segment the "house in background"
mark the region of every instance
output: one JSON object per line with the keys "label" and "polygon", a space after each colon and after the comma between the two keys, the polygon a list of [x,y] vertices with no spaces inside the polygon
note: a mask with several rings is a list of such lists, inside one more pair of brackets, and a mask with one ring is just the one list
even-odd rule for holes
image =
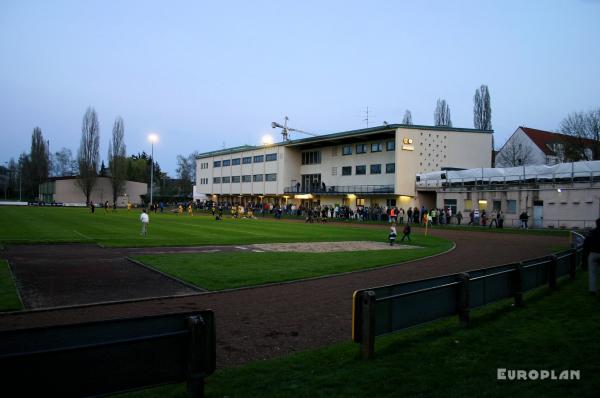
{"label": "house in background", "polygon": [[593,160],[593,148],[599,144],[595,140],[584,139],[562,134],[525,127],[519,126],[498,152],[495,159],[495,163],[496,167],[510,167],[526,165],[552,165],[569,161],[588,160]]}

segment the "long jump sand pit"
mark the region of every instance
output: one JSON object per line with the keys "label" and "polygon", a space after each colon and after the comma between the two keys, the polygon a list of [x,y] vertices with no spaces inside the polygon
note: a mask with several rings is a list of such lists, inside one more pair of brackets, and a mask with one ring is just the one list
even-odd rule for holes
{"label": "long jump sand pit", "polygon": [[421,248],[417,246],[398,244],[390,245],[389,243],[370,241],[340,241],[336,242],[308,242],[286,243],[254,244],[246,246],[253,251],[286,252],[330,252],[353,251],[382,250],[397,250]]}

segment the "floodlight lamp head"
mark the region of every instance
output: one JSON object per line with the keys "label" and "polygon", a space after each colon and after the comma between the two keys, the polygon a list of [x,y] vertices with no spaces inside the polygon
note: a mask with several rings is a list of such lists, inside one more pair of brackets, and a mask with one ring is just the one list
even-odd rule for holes
{"label": "floodlight lamp head", "polygon": [[156,134],[153,133],[148,136],[148,140],[152,143],[156,143],[157,142],[159,138],[157,134]]}

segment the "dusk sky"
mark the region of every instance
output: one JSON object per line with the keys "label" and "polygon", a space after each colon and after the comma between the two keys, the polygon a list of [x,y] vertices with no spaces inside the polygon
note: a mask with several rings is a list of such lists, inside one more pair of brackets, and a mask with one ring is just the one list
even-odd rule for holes
{"label": "dusk sky", "polygon": [[280,137],[269,125],[288,114],[291,127],[321,134],[364,128],[365,108],[371,109],[369,126],[401,122],[405,110],[410,108],[415,124],[433,125],[433,113],[438,97],[449,102],[454,127],[473,127],[473,94],[481,84],[489,85],[496,144],[501,144],[520,125],[555,131],[567,113],[600,107],[600,0],[488,1],[277,1],[211,2],[189,1],[0,1],[0,159],[2,163],[29,149],[32,129],[39,125],[53,152],[67,146],[76,154],[80,142],[82,116],[89,105],[98,111],[101,129],[101,158],[106,159],[114,118],[120,114],[125,122],[125,137],[128,154],[151,150],[146,136],[153,131],[161,137],[155,148],[156,159],[170,176],[175,176],[176,156],[259,142],[264,133]]}

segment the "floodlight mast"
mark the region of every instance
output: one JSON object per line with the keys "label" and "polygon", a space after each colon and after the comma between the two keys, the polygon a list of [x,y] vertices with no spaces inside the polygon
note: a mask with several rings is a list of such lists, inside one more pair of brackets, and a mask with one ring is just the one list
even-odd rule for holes
{"label": "floodlight mast", "polygon": [[280,128],[282,129],[281,133],[283,138],[283,141],[288,141],[290,140],[289,135],[289,133],[293,131],[313,136],[318,136],[318,134],[311,133],[297,129],[292,128],[287,126],[287,123],[289,119],[286,115],[284,118],[284,123],[282,126],[280,123],[274,122],[271,123],[271,127],[274,128]]}

